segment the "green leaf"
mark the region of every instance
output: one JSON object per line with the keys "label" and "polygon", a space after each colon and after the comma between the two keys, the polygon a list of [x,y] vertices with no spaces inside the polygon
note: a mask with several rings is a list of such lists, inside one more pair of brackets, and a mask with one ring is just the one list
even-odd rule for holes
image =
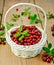
{"label": "green leaf", "polygon": [[0,36],[3,36],[5,32],[6,31],[0,31]]}
{"label": "green leaf", "polygon": [[14,26],[14,24],[9,24],[10,26]]}
{"label": "green leaf", "polygon": [[30,34],[28,33],[26,34],[24,35],[26,36],[30,36]]}
{"label": "green leaf", "polygon": [[23,29],[23,25],[20,26],[20,31],[24,30]]}
{"label": "green leaf", "polygon": [[12,21],[15,22],[16,22],[16,18],[12,18]]}
{"label": "green leaf", "polygon": [[8,30],[13,26],[15,25],[11,23],[11,24],[7,22],[6,25]]}
{"label": "green leaf", "polygon": [[24,16],[28,15],[26,14],[28,13],[24,12]]}
{"label": "green leaf", "polygon": [[12,14],[14,18],[19,18],[21,16],[17,14]]}
{"label": "green leaf", "polygon": [[40,23],[43,21],[40,19],[36,19],[37,22]]}
{"label": "green leaf", "polygon": [[48,53],[50,53],[50,49],[46,47],[43,47],[43,50]]}
{"label": "green leaf", "polygon": [[30,24],[34,24],[36,19],[37,19],[37,15],[35,13],[34,15],[30,15]]}
{"label": "green leaf", "polygon": [[34,20],[30,20],[30,24],[34,24],[35,21]]}
{"label": "green leaf", "polygon": [[13,14],[12,13],[13,17],[11,20],[14,22],[16,22],[16,20],[21,16],[17,14]]}
{"label": "green leaf", "polygon": [[31,20],[35,20],[37,16],[36,14],[32,15],[30,17]]}
{"label": "green leaf", "polygon": [[23,35],[19,37],[19,41],[23,40],[24,39],[24,35]]}
{"label": "green leaf", "polygon": [[25,30],[21,33],[24,35],[26,35],[28,32],[28,30]]}
{"label": "green leaf", "polygon": [[9,31],[10,27],[9,24],[8,26],[7,24],[6,26]]}
{"label": "green leaf", "polygon": [[30,7],[26,8],[23,10],[28,11],[32,8]]}
{"label": "green leaf", "polygon": [[49,12],[46,14],[46,15],[48,19],[51,19],[53,16],[53,14]]}
{"label": "green leaf", "polygon": [[2,38],[3,41],[6,41],[6,38]]}
{"label": "green leaf", "polygon": [[51,53],[54,57],[54,47],[51,51]]}
{"label": "green leaf", "polygon": [[0,16],[2,16],[2,13],[0,13]]}
{"label": "green leaf", "polygon": [[24,12],[25,17],[28,13],[30,16],[30,11],[31,7],[27,7],[29,8],[25,8],[24,11]]}
{"label": "green leaf", "polygon": [[12,26],[14,26],[14,24],[10,23],[7,22],[7,25]]}
{"label": "green leaf", "polygon": [[50,48],[51,50],[52,45],[50,42],[48,45],[49,50]]}
{"label": "green leaf", "polygon": [[31,35],[28,33],[28,30],[26,30],[22,32],[22,35],[29,36]]}
{"label": "green leaf", "polygon": [[18,33],[15,33],[14,37],[18,37],[22,34],[20,32],[16,32]]}

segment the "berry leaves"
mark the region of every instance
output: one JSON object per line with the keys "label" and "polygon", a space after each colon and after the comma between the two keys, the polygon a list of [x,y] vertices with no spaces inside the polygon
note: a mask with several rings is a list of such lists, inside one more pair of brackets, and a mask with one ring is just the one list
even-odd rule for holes
{"label": "berry leaves", "polygon": [[6,31],[0,31],[0,36],[3,36],[5,32]]}
{"label": "berry leaves", "polygon": [[54,56],[54,47],[51,51],[52,56]]}
{"label": "berry leaves", "polygon": [[49,48],[45,47],[43,47],[43,50],[47,52],[47,53],[51,53],[50,52]]}
{"label": "berry leaves", "polygon": [[19,41],[22,40],[23,40],[24,36],[29,36],[30,34],[29,35],[28,30],[21,31],[23,30],[23,26],[21,25],[19,29],[21,29],[16,33],[15,33],[14,37],[19,37]]}
{"label": "berry leaves", "polygon": [[51,55],[54,56],[54,48],[52,48],[52,44],[50,43],[49,42],[48,47],[43,47],[43,50],[47,53],[49,54],[47,55]]}
{"label": "berry leaves", "polygon": [[8,30],[13,26],[15,25],[11,23],[12,24],[8,23],[8,20],[6,24]]}
{"label": "berry leaves", "polygon": [[37,17],[37,14],[33,14],[35,15],[30,15],[30,24],[34,24],[36,22],[41,23],[43,21]]}
{"label": "berry leaves", "polygon": [[14,22],[18,21],[16,20],[21,16],[17,14],[12,14],[12,16],[13,16],[11,20]]}
{"label": "berry leaves", "polygon": [[50,42],[48,45],[49,50],[50,48],[51,50],[52,45]]}
{"label": "berry leaves", "polygon": [[52,13],[48,12],[46,15],[48,19],[50,19],[54,18],[54,15]]}

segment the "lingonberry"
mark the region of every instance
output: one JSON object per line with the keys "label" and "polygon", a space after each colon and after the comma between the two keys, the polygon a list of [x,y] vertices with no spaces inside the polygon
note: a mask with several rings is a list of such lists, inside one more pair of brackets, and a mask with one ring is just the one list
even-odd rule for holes
{"label": "lingonberry", "polygon": [[30,19],[30,16],[28,16],[28,19]]}
{"label": "lingonberry", "polygon": [[43,56],[47,57],[49,55],[45,52],[44,51]]}
{"label": "lingonberry", "polygon": [[50,58],[47,58],[47,60],[46,60],[49,64],[51,62]]}
{"label": "lingonberry", "polygon": [[15,10],[18,11],[18,8]]}
{"label": "lingonberry", "polygon": [[51,58],[49,59],[53,60],[53,56],[52,55],[48,57]]}
{"label": "lingonberry", "polygon": [[42,60],[46,62],[47,61],[47,57],[42,57]]}

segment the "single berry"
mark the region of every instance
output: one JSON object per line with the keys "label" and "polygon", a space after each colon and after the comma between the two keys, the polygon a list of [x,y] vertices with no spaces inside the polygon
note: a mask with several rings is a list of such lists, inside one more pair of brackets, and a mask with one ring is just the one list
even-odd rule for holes
{"label": "single berry", "polygon": [[30,19],[30,16],[28,16],[28,19]]}
{"label": "single berry", "polygon": [[49,63],[52,61],[48,58],[47,61]]}
{"label": "single berry", "polygon": [[54,23],[51,28],[51,31],[54,31]]}
{"label": "single berry", "polygon": [[51,58],[49,59],[53,60],[53,56],[52,55],[48,57]]}
{"label": "single berry", "polygon": [[21,15],[24,15],[24,12],[22,12]]}
{"label": "single berry", "polygon": [[15,43],[18,44],[18,41],[16,39]]}
{"label": "single berry", "polygon": [[3,40],[2,43],[4,46],[6,44]]}
{"label": "single berry", "polygon": [[49,55],[45,52],[44,51],[43,56],[47,57]]}
{"label": "single berry", "polygon": [[15,10],[18,11],[18,8]]}
{"label": "single berry", "polygon": [[42,60],[46,62],[47,60],[47,58],[46,57],[42,57]]}

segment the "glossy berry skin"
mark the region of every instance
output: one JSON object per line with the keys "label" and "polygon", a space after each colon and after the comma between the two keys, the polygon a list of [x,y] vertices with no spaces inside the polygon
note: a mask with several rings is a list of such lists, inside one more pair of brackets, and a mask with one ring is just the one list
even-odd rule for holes
{"label": "glossy berry skin", "polygon": [[47,57],[49,55],[45,52],[44,51],[43,56]]}
{"label": "glossy berry skin", "polygon": [[46,61],[49,63],[51,62],[51,59],[48,58]]}
{"label": "glossy berry skin", "polygon": [[48,57],[51,58],[49,59],[53,60],[53,56],[52,55]]}
{"label": "glossy berry skin", "polygon": [[52,31],[54,31],[54,25],[52,25],[51,30]]}
{"label": "glossy berry skin", "polygon": [[47,61],[47,57],[42,57],[42,59],[45,63]]}

